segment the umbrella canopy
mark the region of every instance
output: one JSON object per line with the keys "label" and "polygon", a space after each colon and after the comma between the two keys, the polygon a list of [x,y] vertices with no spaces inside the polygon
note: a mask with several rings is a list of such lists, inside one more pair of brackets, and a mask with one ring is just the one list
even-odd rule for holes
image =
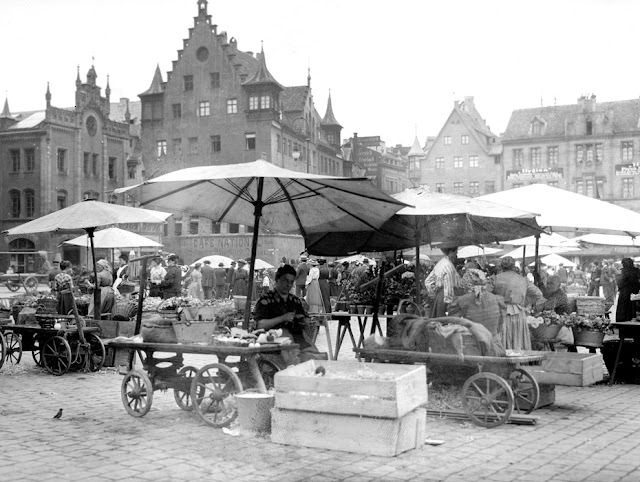
{"label": "umbrella canopy", "polygon": [[469,258],[486,256],[499,253],[503,250],[499,248],[486,247],[478,246],[469,245],[471,246],[465,246],[458,249],[457,256],[459,258]]}
{"label": "umbrella canopy", "polygon": [[256,257],[254,264],[255,269],[259,270],[264,269],[269,269],[274,268],[274,266],[267,262],[261,259],[257,258]]}
{"label": "umbrella canopy", "polygon": [[[574,240],[556,233],[552,233],[548,234],[544,233],[539,236],[539,246],[558,247],[580,247]],[[523,238],[515,239],[501,242],[500,244],[518,246],[535,246],[537,237],[533,236]]]}
{"label": "umbrella canopy", "polygon": [[[162,244],[135,233],[115,227],[97,230],[95,230],[93,240],[95,248],[107,248],[111,249],[120,248],[151,247],[161,247]],[[89,236],[86,234],[64,242],[63,244],[87,247],[90,244]]]}
{"label": "umbrella canopy", "polygon": [[600,200],[543,184],[532,184],[521,187],[482,196],[477,199],[490,201],[508,205],[518,209],[529,210],[539,213],[537,219],[538,225],[561,231],[577,231],[616,234],[640,234],[640,213]]}
{"label": "umbrella canopy", "polygon": [[364,259],[368,260],[370,265],[375,265],[376,263],[375,259],[368,257],[365,256],[361,254],[356,254],[358,255],[354,255],[342,258],[336,260],[336,263],[341,264],[344,262],[353,263],[351,262],[363,263]]}
{"label": "umbrella canopy", "polygon": [[[569,267],[576,267],[576,263],[573,262],[557,254],[549,254],[549,255],[542,257],[540,260],[541,263],[546,265],[556,267],[562,264]],[[531,265],[535,265],[535,262],[530,264]]]}
{"label": "umbrella canopy", "polygon": [[[502,258],[509,256],[515,259],[530,258],[535,258],[535,246],[521,246],[509,252],[505,253],[500,256]],[[564,248],[544,246],[540,246],[538,250],[538,255],[541,256],[564,253],[575,251],[579,251],[579,248],[572,247],[568,247]]]}
{"label": "umbrella canopy", "polygon": [[[260,228],[274,232],[302,234],[305,238],[317,233],[349,231],[371,231],[380,227],[389,217],[402,208],[404,204],[380,191],[368,179],[332,177],[287,170],[262,160],[237,164],[194,167],[175,171],[132,187],[115,190],[122,193],[131,189],[139,190],[140,205],[204,216],[219,222],[225,221],[253,226],[250,271],[249,279],[253,279],[258,237]],[[244,326],[248,327],[251,299],[251,290],[247,299]]]}
{"label": "umbrella canopy", "polygon": [[231,264],[234,260],[225,256],[219,255],[210,255],[201,258],[193,262],[190,266],[195,266],[196,263],[204,264],[204,262],[208,260],[212,267],[218,267],[221,262],[224,268],[230,268]]}
{"label": "umbrella canopy", "polygon": [[578,242],[602,245],[617,246],[640,247],[640,238],[633,238],[629,236],[605,234],[590,233],[573,238],[572,241],[578,243]]}

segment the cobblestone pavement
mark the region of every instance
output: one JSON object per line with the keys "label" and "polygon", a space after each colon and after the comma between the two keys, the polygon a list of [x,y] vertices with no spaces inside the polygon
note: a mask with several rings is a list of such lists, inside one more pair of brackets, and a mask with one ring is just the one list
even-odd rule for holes
{"label": "cobblestone pavement", "polygon": [[[0,370],[0,459],[3,463],[0,480],[108,480],[124,480],[301,481],[364,480],[523,481],[640,481],[640,385],[598,385],[584,388],[556,387],[556,404],[533,412],[540,418],[536,426],[509,425],[487,430],[465,422],[428,417],[426,437],[444,441],[440,446],[430,445],[390,458],[273,444],[268,438],[246,435],[232,436],[204,424],[193,415],[178,408],[171,392],[155,392],[151,411],[143,418],[133,418],[125,412],[120,397],[121,377],[112,368],[96,373],[69,373],[59,377],[49,375],[35,365],[27,351],[18,366],[5,365]],[[51,419],[60,407],[65,410],[60,420]],[[212,360],[186,360],[200,366]],[[342,358],[350,356],[346,346]]]}

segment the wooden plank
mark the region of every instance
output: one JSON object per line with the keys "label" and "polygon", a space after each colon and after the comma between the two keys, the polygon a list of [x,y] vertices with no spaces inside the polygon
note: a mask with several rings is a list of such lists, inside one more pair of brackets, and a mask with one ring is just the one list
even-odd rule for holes
{"label": "wooden plank", "polygon": [[[451,410],[427,410],[426,413],[430,416],[437,416],[463,420],[470,420],[465,411]],[[506,423],[522,425],[536,425],[540,417],[526,414],[519,414],[515,413],[510,416]]]}
{"label": "wooden plank", "polygon": [[393,456],[424,445],[426,422],[426,414],[424,409],[419,408],[398,419],[379,418],[285,410],[274,408],[272,412],[272,429],[271,438],[272,442],[283,444],[335,450],[382,456]]}
{"label": "wooden plank", "polygon": [[322,413],[366,416],[384,418],[397,418],[406,414],[401,412],[396,401],[374,397],[347,397],[315,392],[275,392],[275,408]]}
{"label": "wooden plank", "polygon": [[543,383],[572,386],[588,386],[603,380],[604,378],[603,361],[601,354],[569,353],[550,353],[549,357],[543,361],[539,367],[528,367],[529,370],[539,383]]}
{"label": "wooden plank", "polygon": [[511,365],[522,364],[526,364],[538,362],[546,358],[549,352],[538,352],[532,351],[522,355],[501,357],[495,356],[488,356],[468,355],[461,359],[458,355],[438,353],[388,349],[354,349],[358,356],[376,359],[385,359],[385,357],[404,357],[415,362],[442,361],[447,361],[459,365],[467,365],[481,363],[497,363]]}

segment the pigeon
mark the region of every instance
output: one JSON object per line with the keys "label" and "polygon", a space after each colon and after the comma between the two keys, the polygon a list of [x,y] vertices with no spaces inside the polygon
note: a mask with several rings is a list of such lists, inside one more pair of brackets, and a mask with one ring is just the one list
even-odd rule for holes
{"label": "pigeon", "polygon": [[57,413],[52,417],[55,419],[60,419],[62,416],[63,410],[64,409],[60,408]]}
{"label": "pigeon", "polygon": [[315,371],[315,374],[318,376],[324,376],[326,372],[325,368],[322,366],[318,366]]}

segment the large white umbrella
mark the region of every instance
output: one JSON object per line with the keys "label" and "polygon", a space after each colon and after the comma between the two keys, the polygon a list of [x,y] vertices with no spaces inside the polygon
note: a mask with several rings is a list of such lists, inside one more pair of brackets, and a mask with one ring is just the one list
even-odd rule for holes
{"label": "large white umbrella", "polygon": [[[115,192],[124,192],[132,189],[139,191],[140,205],[207,217],[219,222],[225,221],[253,226],[253,233],[249,279],[253,279],[259,232],[261,228],[274,232],[302,234],[305,239],[314,234],[349,231],[373,231],[377,229],[405,204],[389,196],[378,189],[366,178],[348,178],[324,176],[285,169],[262,160],[247,163],[194,167],[175,171],[132,187],[120,189]],[[251,289],[246,304],[244,324],[247,328],[250,314]]]}
{"label": "large white umbrella", "polygon": [[338,259],[336,259],[335,263],[341,264],[344,262],[353,263],[351,262],[363,263],[366,258],[370,264],[375,266],[376,262],[374,258],[367,257],[361,254],[357,254],[351,256],[345,257]]}
{"label": "large white umbrella", "polygon": [[488,247],[469,245],[471,246],[465,246],[458,249],[457,256],[459,258],[467,258],[487,256],[499,253],[503,250],[499,248]]}
{"label": "large white umbrella", "polygon": [[573,238],[572,241],[577,242],[582,242],[592,244],[615,246],[640,247],[640,238],[620,235],[590,233]]}
{"label": "large white umbrella", "polygon": [[[548,266],[552,266],[556,267],[562,264],[565,266],[576,267],[576,263],[575,263],[564,257],[557,254],[550,254],[545,256],[540,259],[540,262]],[[531,265],[536,263],[532,263]]]}
{"label": "large white umbrella", "polygon": [[257,258],[256,257],[254,265],[254,268],[258,270],[265,269],[270,269],[275,267],[271,264],[261,259]]}
{"label": "large white umbrella", "polygon": [[[568,238],[557,233],[543,233],[539,235],[539,239],[538,246],[559,247],[561,248],[566,247],[579,247],[579,246],[574,239]],[[501,242],[501,244],[516,246],[536,246],[536,236],[528,236],[528,237],[510,240]]]}
{"label": "large white umbrella", "polygon": [[[94,231],[93,242],[95,248],[113,249],[120,248],[153,247],[162,247],[162,244],[146,237],[133,232],[114,227]],[[63,244],[86,247],[90,245],[90,237],[86,234],[64,242]]]}
{"label": "large white umbrella", "polygon": [[227,268],[231,267],[232,259],[228,257],[220,255],[208,255],[210,256],[205,256],[193,262],[190,266],[194,266],[198,263],[202,264],[206,261],[209,261],[213,267],[218,267],[220,263],[224,263],[222,267]]}
{"label": "large white umbrella", "polygon": [[[535,246],[521,246],[499,256],[502,258],[509,256],[515,259],[532,258],[536,257],[536,250]],[[562,248],[545,246],[539,246],[538,251],[538,256],[543,256],[553,254],[558,254],[581,250],[579,248],[571,247]]]}

